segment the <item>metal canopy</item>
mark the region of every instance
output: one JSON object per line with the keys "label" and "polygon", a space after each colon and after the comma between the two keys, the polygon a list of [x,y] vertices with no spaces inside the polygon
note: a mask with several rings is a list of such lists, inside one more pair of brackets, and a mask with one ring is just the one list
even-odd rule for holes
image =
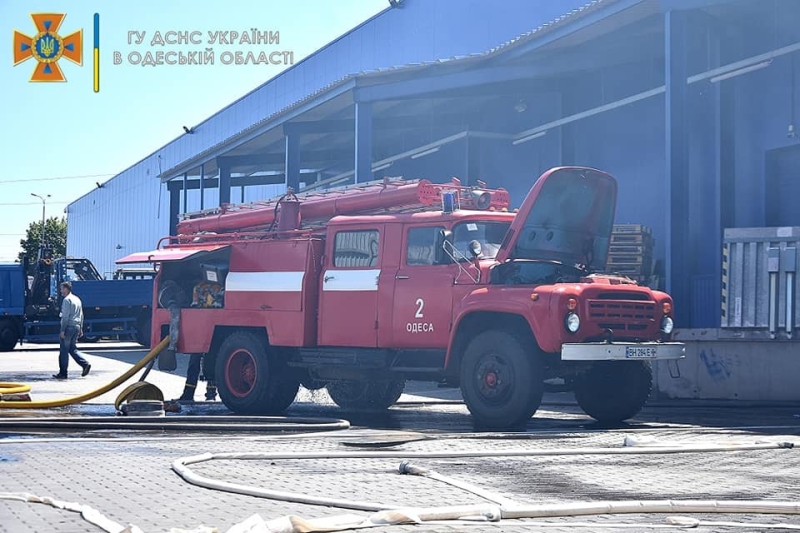
{"label": "metal canopy", "polygon": [[[183,178],[181,170],[193,178],[201,174],[199,163],[206,158],[202,174],[214,177],[222,167],[226,172],[284,171],[287,167],[286,146],[293,146],[291,174],[296,177],[297,168],[338,168],[340,172],[353,167],[357,149],[355,107],[358,102],[370,102],[370,150],[373,161],[385,160],[459,132],[474,130],[473,123],[479,122],[482,108],[522,95],[529,97],[546,92],[559,92],[559,83],[571,76],[583,76],[619,65],[651,60],[663,54],[662,8],[668,4],[651,1],[617,0],[602,2],[571,24],[557,24],[540,39],[523,38],[507,51],[425,65],[418,65],[352,76],[268,119],[181,167],[167,171],[161,176],[164,181]],[[718,2],[712,2],[706,11],[715,12]],[[295,137],[288,143],[287,136]]]}

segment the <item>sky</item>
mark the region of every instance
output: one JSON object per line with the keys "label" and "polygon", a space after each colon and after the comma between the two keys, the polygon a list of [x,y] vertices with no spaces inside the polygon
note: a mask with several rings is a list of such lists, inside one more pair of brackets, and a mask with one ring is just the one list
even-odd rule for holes
{"label": "sky", "polygon": [[[0,50],[0,155],[4,168],[0,178],[0,262],[15,261],[28,224],[42,219],[42,201],[31,194],[45,196],[46,217],[63,216],[66,205],[177,137],[179,133],[163,124],[197,124],[292,65],[223,65],[219,59],[221,52],[258,50],[258,46],[233,46],[209,45],[210,32],[279,31],[279,44],[268,45],[267,50],[292,51],[294,64],[389,6],[387,0],[227,0],[223,2],[200,2],[184,0],[126,0],[110,2],[79,0],[36,0],[24,2],[0,0],[0,43],[6,43]],[[62,83],[30,82],[37,62],[33,57],[14,66],[13,38],[15,30],[32,38],[37,33],[31,13],[65,13],[58,34],[63,38],[81,29],[83,41],[81,66],[62,57],[57,63],[67,81]],[[150,44],[157,31],[164,38],[168,32],[202,32],[203,45],[179,47],[188,51],[215,48],[215,64],[141,66],[128,63],[130,51],[156,51]],[[100,92],[93,92],[93,14],[99,14]],[[129,32],[145,32],[143,44],[129,43]],[[120,52],[123,61],[115,66],[113,52]]]}

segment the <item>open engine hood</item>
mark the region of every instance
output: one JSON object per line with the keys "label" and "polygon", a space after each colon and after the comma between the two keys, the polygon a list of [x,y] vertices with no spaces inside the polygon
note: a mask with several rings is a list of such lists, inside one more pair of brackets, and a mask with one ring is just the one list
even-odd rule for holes
{"label": "open engine hood", "polygon": [[579,167],[557,167],[543,174],[536,182],[521,206],[505,237],[496,259],[501,262],[511,259],[535,259],[559,261],[571,265],[581,264],[593,270],[604,270],[615,214],[617,187],[615,179],[608,174],[594,169]]}

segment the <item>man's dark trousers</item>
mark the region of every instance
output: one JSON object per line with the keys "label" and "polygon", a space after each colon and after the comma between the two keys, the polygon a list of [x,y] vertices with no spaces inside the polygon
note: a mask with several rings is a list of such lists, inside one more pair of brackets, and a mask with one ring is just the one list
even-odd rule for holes
{"label": "man's dark trousers", "polygon": [[66,377],[68,365],[68,356],[71,356],[83,369],[88,363],[79,353],[76,346],[79,329],[74,326],[67,326],[65,329],[65,338],[60,340],[59,367],[59,375]]}

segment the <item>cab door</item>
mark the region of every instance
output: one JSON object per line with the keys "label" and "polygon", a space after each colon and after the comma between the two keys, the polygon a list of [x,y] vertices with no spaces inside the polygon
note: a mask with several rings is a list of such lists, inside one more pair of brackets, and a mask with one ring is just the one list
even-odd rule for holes
{"label": "cab door", "polygon": [[361,225],[344,228],[332,228],[327,240],[325,267],[321,276],[318,344],[324,346],[377,347],[378,290],[384,230],[383,225]]}
{"label": "cab door", "polygon": [[435,264],[435,251],[439,232],[446,228],[438,225],[416,225],[405,227],[403,231],[403,251],[395,277],[392,322],[394,348],[447,348],[452,320],[452,292],[457,266],[453,264]]}

